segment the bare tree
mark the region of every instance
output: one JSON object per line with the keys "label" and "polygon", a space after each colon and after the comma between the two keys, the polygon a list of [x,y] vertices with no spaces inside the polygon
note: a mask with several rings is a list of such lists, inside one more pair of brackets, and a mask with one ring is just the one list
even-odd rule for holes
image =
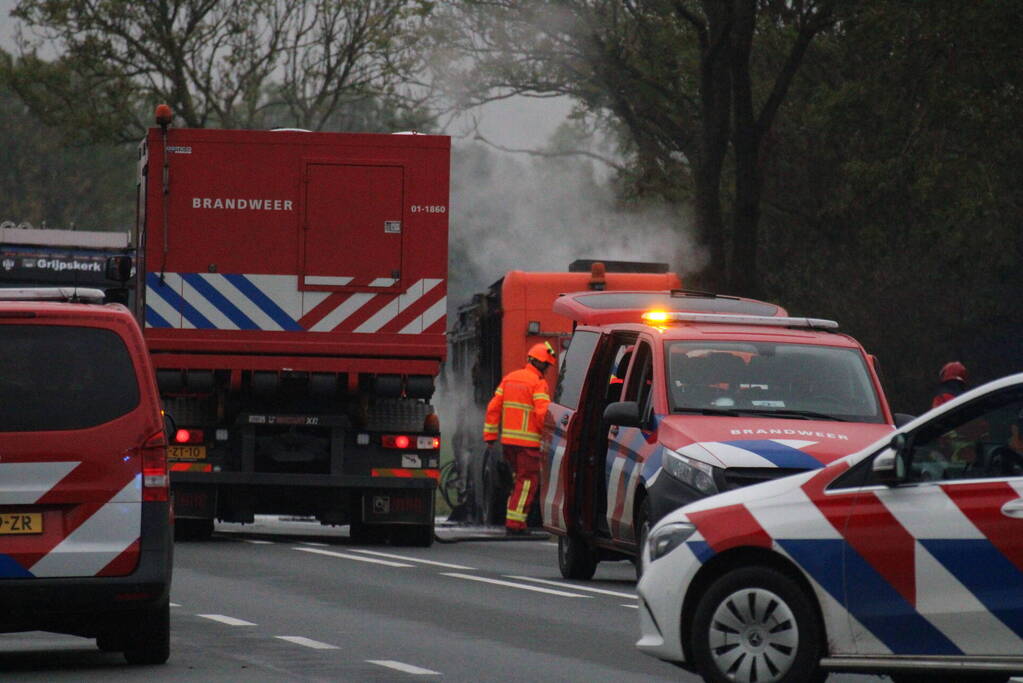
{"label": "bare tree", "polygon": [[[461,93],[466,106],[516,95],[572,97],[581,111],[598,119],[619,136],[620,147],[634,171],[630,181],[636,192],[658,194],[670,201],[692,201],[699,239],[710,249],[710,266],[698,277],[701,285],[755,295],[759,288],[756,255],[761,185],[760,160],[764,140],[813,37],[833,24],[836,0],[463,0],[451,24],[461,28],[451,39],[452,50],[466,63],[457,82],[470,85]],[[756,83],[750,73],[756,42],[769,42],[771,50],[784,56],[774,74]],[[722,196],[722,178],[732,152],[736,178],[728,188],[735,198],[731,229],[727,229]]]}
{"label": "bare tree", "polygon": [[[432,4],[419,0],[152,0],[20,0],[12,14],[22,21],[18,59],[8,59],[1,75],[45,122],[80,131],[90,139],[134,140],[149,123],[153,104],[167,101],[184,124],[191,127],[262,127],[281,124],[321,130],[347,109],[381,101],[412,112],[431,94],[415,77],[423,71],[422,30]],[[43,54],[56,54],[50,61]]]}

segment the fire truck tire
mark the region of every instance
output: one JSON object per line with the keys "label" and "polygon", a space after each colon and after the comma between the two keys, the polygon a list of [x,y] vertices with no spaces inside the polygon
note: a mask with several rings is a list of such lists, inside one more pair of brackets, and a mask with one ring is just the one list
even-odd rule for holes
{"label": "fire truck tire", "polygon": [[349,535],[352,543],[363,545],[379,545],[385,542],[387,538],[387,528],[380,525],[369,525],[359,521],[353,520],[350,524]]}
{"label": "fire truck tire", "polygon": [[558,536],[558,556],[559,568],[563,577],[567,579],[588,580],[592,578],[597,567],[598,559],[596,551],[578,536]]}
{"label": "fire truck tire", "polygon": [[174,535],[176,541],[206,541],[210,539],[214,530],[214,519],[191,519],[181,518],[174,521]]}
{"label": "fire truck tire", "polygon": [[169,599],[159,606],[141,613],[126,635],[124,656],[128,663],[135,665],[165,664],[170,655],[170,622]]}
{"label": "fire truck tire", "polygon": [[416,525],[414,526],[402,526],[394,527],[391,531],[391,541],[393,545],[401,546],[422,547],[427,547],[431,546],[434,540],[434,529],[433,525]]}

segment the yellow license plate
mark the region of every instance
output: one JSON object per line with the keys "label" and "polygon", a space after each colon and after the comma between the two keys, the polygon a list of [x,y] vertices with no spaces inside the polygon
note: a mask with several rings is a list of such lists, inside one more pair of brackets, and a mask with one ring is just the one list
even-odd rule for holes
{"label": "yellow license plate", "polygon": [[21,534],[41,534],[43,531],[43,517],[42,513],[0,513],[0,535]]}
{"label": "yellow license plate", "polygon": [[206,459],[206,446],[173,445],[168,447],[168,458],[172,460],[202,460]]}

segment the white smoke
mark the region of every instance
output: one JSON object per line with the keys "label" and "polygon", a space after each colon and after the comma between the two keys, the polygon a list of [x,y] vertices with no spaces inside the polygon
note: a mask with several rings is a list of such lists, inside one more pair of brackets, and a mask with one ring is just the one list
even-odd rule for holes
{"label": "white smoke", "polygon": [[454,144],[451,181],[449,315],[476,292],[483,291],[510,270],[563,272],[577,259],[649,261],[668,263],[670,269],[681,274],[697,270],[707,257],[694,241],[688,216],[663,205],[634,209],[620,207],[609,180],[601,178],[593,161],[583,157],[531,157],[500,152],[474,141]]}

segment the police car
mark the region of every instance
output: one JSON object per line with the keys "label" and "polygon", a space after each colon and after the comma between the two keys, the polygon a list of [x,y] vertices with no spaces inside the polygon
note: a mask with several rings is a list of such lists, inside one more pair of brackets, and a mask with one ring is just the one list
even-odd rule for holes
{"label": "police car", "polygon": [[674,509],[708,495],[791,474],[818,469],[894,430],[894,422],[872,360],[856,340],[837,331],[834,321],[791,317],[781,307],[760,301],[695,292],[602,292],[569,293],[556,299],[553,309],[577,322],[562,363],[546,421],[542,443],[540,504],[545,528],[559,536],[559,567],[566,578],[589,579],[601,559],[635,558],[650,525]]}
{"label": "police car", "polygon": [[665,516],[650,532],[644,551],[645,570],[639,584],[641,637],[636,646],[643,652],[699,672],[708,681],[820,681],[829,669],[887,673],[896,681],[1003,681],[1023,671],[1023,373],[982,386],[914,420],[865,449],[813,471],[708,498]]}
{"label": "police car", "polygon": [[100,649],[121,652],[131,664],[162,664],[169,656],[169,591],[171,579],[172,532],[164,427],[153,369],[139,327],[128,310],[119,304],[103,305],[104,293],[97,289],[67,288],[0,289],[0,407],[0,633],[41,630],[95,638]]}

